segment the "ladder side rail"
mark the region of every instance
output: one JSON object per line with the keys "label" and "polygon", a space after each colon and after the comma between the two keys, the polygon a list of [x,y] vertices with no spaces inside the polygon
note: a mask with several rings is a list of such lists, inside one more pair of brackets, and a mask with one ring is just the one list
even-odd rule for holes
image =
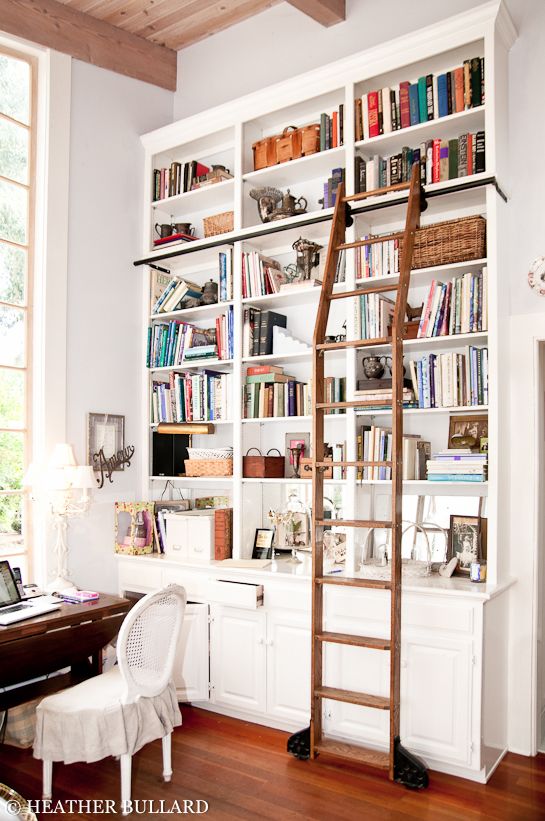
{"label": "ladder side rail", "polygon": [[415,238],[420,221],[421,195],[419,168],[415,165],[412,170],[411,183],[400,263],[400,277],[392,325],[392,435],[393,439],[392,494],[392,542],[391,559],[392,575],[391,604],[390,709],[390,750],[389,777],[393,781],[395,744],[400,732],[400,664],[401,642],[401,585],[402,577],[401,544],[402,499],[403,489],[402,476],[403,414],[403,345],[405,318]]}

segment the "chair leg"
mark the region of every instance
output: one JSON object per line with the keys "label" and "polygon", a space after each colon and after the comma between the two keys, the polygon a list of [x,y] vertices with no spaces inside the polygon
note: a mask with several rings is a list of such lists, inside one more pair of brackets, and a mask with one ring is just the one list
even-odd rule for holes
{"label": "chair leg", "polygon": [[171,737],[172,733],[170,733],[162,738],[163,766],[163,777],[165,782],[170,782],[172,774],[171,757]]}
{"label": "chair leg", "polygon": [[43,795],[42,796],[43,800],[47,800],[51,799],[52,795],[52,768],[53,762],[50,760],[43,760],[42,770],[43,774],[42,779],[43,779],[42,790]]}
{"label": "chair leg", "polygon": [[120,758],[121,782],[121,797],[122,815],[128,815],[131,813],[131,772],[132,758],[130,754],[123,754]]}

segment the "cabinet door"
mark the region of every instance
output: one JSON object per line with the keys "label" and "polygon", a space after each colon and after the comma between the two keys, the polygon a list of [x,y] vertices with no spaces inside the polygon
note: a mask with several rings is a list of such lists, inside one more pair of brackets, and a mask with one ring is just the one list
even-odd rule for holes
{"label": "cabinet door", "polygon": [[266,614],[261,610],[251,611],[218,605],[211,605],[210,641],[210,666],[211,700],[216,704],[258,712],[264,712],[266,704]]}
{"label": "cabinet door", "polygon": [[303,727],[309,722],[310,712],[311,633],[310,624],[310,615],[289,611],[268,612],[267,619],[267,714],[294,722],[294,727]]}
{"label": "cabinet door", "polygon": [[179,701],[189,702],[208,701],[209,695],[209,651],[208,628],[208,604],[189,603],[186,607],[182,629],[175,660],[174,677]]}
{"label": "cabinet door", "polygon": [[401,676],[401,741],[407,748],[442,761],[468,765],[472,756],[471,731],[473,687],[473,652],[471,639],[453,639],[427,634],[412,634],[406,631],[402,647]]}

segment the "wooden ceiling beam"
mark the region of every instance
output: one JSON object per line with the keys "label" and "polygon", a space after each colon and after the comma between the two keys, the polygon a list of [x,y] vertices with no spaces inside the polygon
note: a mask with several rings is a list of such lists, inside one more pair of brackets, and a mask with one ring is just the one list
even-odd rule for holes
{"label": "wooden ceiling beam", "polygon": [[293,6],[302,12],[306,14],[325,27],[329,27],[345,20],[346,18],[346,5],[345,0],[286,0]]}
{"label": "wooden ceiling beam", "polygon": [[0,0],[0,28],[4,31],[69,55],[83,61],[172,91],[176,90],[177,66],[176,52],[104,22],[53,0]]}

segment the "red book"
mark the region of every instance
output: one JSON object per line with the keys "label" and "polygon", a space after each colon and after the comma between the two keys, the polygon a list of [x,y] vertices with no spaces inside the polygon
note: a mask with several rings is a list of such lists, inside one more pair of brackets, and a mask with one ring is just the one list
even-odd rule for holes
{"label": "red book", "polygon": [[368,109],[369,131],[369,137],[374,137],[379,136],[380,131],[379,129],[378,106],[378,91],[368,93]]}
{"label": "red book", "polygon": [[272,373],[283,374],[283,368],[278,366],[267,365],[263,366],[256,366],[248,367],[246,375],[249,376],[265,374]]}
{"label": "red book", "polygon": [[209,173],[211,169],[208,167],[198,162],[196,162],[196,170],[195,175],[196,177],[203,176]]}
{"label": "red book", "polygon": [[338,140],[338,111],[334,111],[332,115],[332,146],[333,148],[337,147],[339,143]]}
{"label": "red book", "polygon": [[432,183],[436,183],[440,181],[440,160],[441,140],[436,139],[433,140],[432,153]]}
{"label": "red book", "polygon": [[452,293],[452,282],[447,283],[447,290],[446,290],[444,311],[441,325],[439,329],[438,334],[440,336],[448,335],[449,331],[449,317],[451,305]]}
{"label": "red book", "polygon": [[426,305],[422,313],[418,333],[418,338],[422,338],[426,336],[426,332],[430,316],[436,285],[436,281],[433,279],[429,289]]}
{"label": "red book", "polygon": [[454,70],[455,99],[455,111],[459,112],[464,110],[464,70],[462,66]]}
{"label": "red book", "polygon": [[163,238],[159,238],[154,240],[154,246],[158,246],[169,243],[175,241],[181,240],[186,241],[193,241],[197,239],[197,237],[190,235],[182,233],[176,233]]}
{"label": "red book", "polygon": [[405,128],[410,126],[410,113],[409,90],[410,82],[401,82],[399,88],[400,112],[401,128]]}

